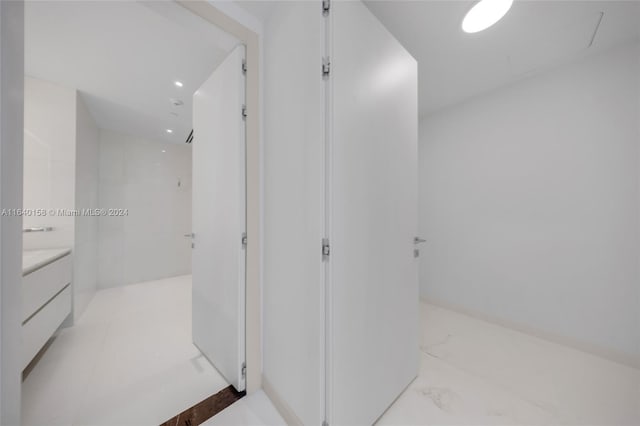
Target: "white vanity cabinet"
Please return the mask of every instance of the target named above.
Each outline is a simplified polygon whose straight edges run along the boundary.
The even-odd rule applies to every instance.
[[[71,312],[72,306],[71,290],[72,270],[72,257],[69,249],[55,249],[51,250],[36,250],[24,252],[23,261],[23,315],[22,319],[23,355],[23,368],[28,365],[51,337]]]

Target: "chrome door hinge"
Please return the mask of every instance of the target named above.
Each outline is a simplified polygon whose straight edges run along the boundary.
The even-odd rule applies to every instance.
[[[329,239],[325,238],[323,239],[322,240],[322,259],[323,261],[327,261],[329,260],[330,252],[330,246]]]
[[[246,75],[247,71],[247,68],[246,59],[243,59],[242,61],[242,65],[241,67],[243,75]]]
[[[413,254],[414,252],[414,258],[418,258],[420,256],[420,252],[418,248],[418,245],[426,242],[427,240],[416,236],[413,241],[414,247]]]
[[[241,367],[241,375],[242,379],[246,379],[246,363],[243,363]]]
[[[330,74],[330,70],[331,66],[330,59],[328,56],[326,56],[322,58],[322,75],[323,79],[324,79],[328,78]]]
[[[241,238],[242,248],[244,251],[247,247],[248,239],[246,233],[243,233]]]
[[[247,116],[247,110],[246,105],[242,105],[242,112],[241,110],[242,115],[242,119],[245,120]]]
[[[330,8],[330,0],[323,0],[322,3],[322,12],[323,16],[327,16],[329,14]]]

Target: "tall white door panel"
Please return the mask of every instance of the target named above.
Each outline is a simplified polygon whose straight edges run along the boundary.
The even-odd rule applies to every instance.
[[[321,54],[324,31],[320,1],[286,1],[275,4],[264,33],[265,53],[265,209],[263,318],[264,322],[264,380],[286,404],[302,424],[319,426],[324,418],[324,267],[320,254],[324,220],[323,127],[324,102],[321,69]]]
[[[243,244],[243,236],[246,230],[245,139],[245,123],[243,117],[243,107],[245,100],[245,83],[242,68],[242,62],[245,56],[245,46],[237,46],[197,91],[193,97],[193,245],[192,267],[193,281],[192,301],[193,307],[193,341],[206,357],[211,362],[230,384],[240,391],[245,389],[243,366],[245,359],[245,252]]]
[[[332,43],[330,83],[332,87],[331,113],[332,125],[331,145],[330,206],[329,316],[328,420],[330,425],[359,425],[372,424],[417,375],[419,364],[419,330],[418,259],[414,258],[414,239],[417,229],[417,63],[361,2],[331,2]]]

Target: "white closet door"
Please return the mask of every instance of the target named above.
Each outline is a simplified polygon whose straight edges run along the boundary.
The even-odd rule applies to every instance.
[[[245,85],[242,64],[245,54],[245,46],[237,46],[193,96],[193,240],[194,246],[192,259],[193,288],[192,292],[193,316],[193,341],[230,384],[240,391],[246,389],[242,368],[245,361],[245,269],[246,259],[242,239],[246,230],[245,141],[245,125],[242,115],[245,98]]]
[[[329,364],[329,425],[364,425],[373,423],[417,375],[419,364],[419,303],[417,270],[418,262],[413,253],[413,242],[417,229],[417,63],[361,2],[332,2],[331,12],[333,33],[331,68],[333,132],[331,146],[331,223]]]
[[[276,3],[265,29],[265,196],[264,281],[264,380],[288,406],[302,424],[319,426],[324,418],[324,269],[320,249],[324,222],[323,121],[324,105],[321,69],[321,53],[324,31],[320,3],[316,1],[285,1]]]

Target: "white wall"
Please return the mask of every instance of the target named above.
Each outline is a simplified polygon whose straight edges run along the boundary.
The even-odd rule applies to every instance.
[[[99,217],[99,288],[111,287],[191,273],[191,241],[183,235],[191,232],[191,146],[184,144],[178,145],[142,139],[109,131],[101,130],[99,147],[99,208],[128,208],[128,216]]]
[[[98,191],[98,128],[83,102],[81,96],[76,90],[35,78],[25,77],[24,170],[24,209],[78,210],[97,207]],[[64,215],[48,213],[44,216],[23,216],[23,227],[53,227],[53,232],[23,233],[24,250],[63,247],[73,248],[74,260],[73,293],[73,318],[79,318],[97,289],[98,229],[98,217],[79,215]]]
[[[502,321],[624,361],[640,358],[640,279],[639,272],[640,222],[639,167],[640,115],[640,71],[637,45],[628,45],[546,73],[429,116],[421,121],[420,135],[421,235],[427,238],[421,261],[421,291],[423,297]]]
[[[23,114],[24,16],[24,5],[22,1],[2,2],[0,4],[0,209],[16,209],[22,206],[23,130]],[[20,423],[22,348],[20,344],[21,328],[21,302],[22,238],[21,234],[22,220],[20,216],[0,215],[0,425],[16,425]]]
[[[99,131],[93,119],[79,94],[76,94],[76,122],[75,203],[76,209],[96,209],[98,205],[98,173]],[[74,273],[73,278],[74,300],[74,317],[78,319],[97,290],[98,276],[98,217],[84,215],[75,217],[74,228]]]
[[[24,197],[23,204],[25,209],[66,209],[71,210],[75,208],[76,138],[76,91],[44,80],[25,77],[24,134]],[[53,227],[53,232],[25,233],[23,240],[24,250],[63,247],[73,248],[74,239],[74,217],[48,214],[44,216],[24,216],[23,223],[24,228],[49,226]]]

